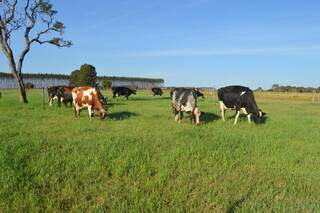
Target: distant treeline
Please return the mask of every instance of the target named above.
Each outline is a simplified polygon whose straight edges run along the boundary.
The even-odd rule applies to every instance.
[[[104,80],[104,79],[108,80],[127,81],[136,81],[152,83],[164,83],[164,79],[155,78],[151,78],[131,77],[127,77],[107,76],[99,76],[98,75],[97,80]],[[64,79],[69,80],[70,76],[71,75],[57,74],[39,73],[35,74],[31,73],[24,73],[22,74],[23,78],[24,78],[45,79],[43,78],[50,79]],[[0,78],[13,78],[12,74],[10,73],[8,73],[0,72]]]
[[[260,87],[255,90],[257,91],[261,91],[276,92],[280,92],[297,93],[311,93],[315,92],[319,93],[320,91],[320,87],[316,88],[315,87],[311,87],[293,86],[284,86],[276,84],[274,84],[271,89],[265,90],[264,90]]]

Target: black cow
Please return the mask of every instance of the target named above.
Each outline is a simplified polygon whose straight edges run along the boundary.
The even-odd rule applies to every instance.
[[[227,86],[229,87],[225,87],[218,89],[217,93],[220,104],[220,108],[223,121],[225,121],[225,113],[226,109],[230,108],[236,110],[236,115],[234,124],[236,124],[240,114],[240,110],[242,110],[247,116],[249,123],[251,123],[251,115],[252,117],[254,122],[257,123],[261,123],[262,118],[265,114],[258,107],[255,100],[254,95],[252,90],[247,87],[239,86]]]
[[[71,107],[72,105],[73,100],[72,97],[72,89],[75,87],[63,86],[55,86],[47,88],[49,106],[52,106],[53,99],[58,101],[58,105],[60,108],[61,102],[64,103],[64,104],[66,107],[69,102]]]
[[[52,106],[53,100],[58,100],[58,86],[51,86],[53,87],[48,87],[47,90],[48,96],[48,100],[49,106]]]
[[[175,120],[180,123],[181,123],[183,115],[183,111],[189,113],[190,117],[190,124],[194,121],[196,125],[200,125],[200,117],[201,113],[197,105],[197,99],[194,93],[193,89],[185,89],[181,88],[177,90],[173,90],[172,95],[172,109],[175,116]]]
[[[136,95],[136,91],[131,89],[127,87],[120,86],[118,87],[112,87],[113,97],[114,99],[117,95],[118,97],[121,96],[125,96],[126,100],[128,100],[128,97],[132,94]]]
[[[153,96],[160,95],[158,96],[162,96],[163,92],[161,88],[153,88],[151,89],[153,93]]]

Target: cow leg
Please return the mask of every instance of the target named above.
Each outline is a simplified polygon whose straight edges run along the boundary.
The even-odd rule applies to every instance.
[[[175,114],[175,121],[178,122],[179,120],[179,113]]]
[[[92,107],[90,106],[88,106],[88,111],[90,120],[91,120],[92,114]]]
[[[251,123],[251,114],[248,114],[247,110],[245,108],[241,108],[241,109],[243,112],[243,113],[247,115],[248,122]]]
[[[61,98],[62,97],[58,96],[58,105],[59,109],[61,105]]]
[[[236,115],[234,125],[236,125],[239,117],[240,115],[240,110],[237,109],[236,111]]]
[[[180,109],[178,116],[179,114],[179,122],[181,125],[182,122],[183,114],[181,110]]]
[[[74,109],[75,117],[77,117],[78,111],[76,106],[74,106]]]
[[[220,109],[222,118],[225,123],[225,114],[226,108],[223,102],[222,101],[218,102],[220,103]]]
[[[247,115],[248,121],[250,124],[251,122],[251,114],[249,114]]]
[[[190,124],[194,123],[192,122],[194,121],[195,123],[195,119],[194,112],[192,111],[189,112],[190,120]]]

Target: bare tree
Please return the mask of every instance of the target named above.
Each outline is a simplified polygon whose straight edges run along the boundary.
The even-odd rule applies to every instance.
[[[0,0],[0,46],[8,62],[12,74],[16,80],[19,88],[21,102],[28,103],[27,99],[25,87],[22,76],[22,68],[25,57],[29,52],[32,45],[35,44],[50,44],[59,47],[69,47],[73,44],[71,41],[67,41],[60,37],[52,37],[48,38],[52,33],[56,33],[61,36],[63,34],[65,27],[63,23],[54,19],[57,12],[53,7],[49,0]],[[22,32],[24,41],[24,47],[20,54],[14,55],[13,48],[11,41],[13,35],[19,35],[18,31]]]

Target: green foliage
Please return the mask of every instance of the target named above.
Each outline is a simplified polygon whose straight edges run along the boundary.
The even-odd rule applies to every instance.
[[[105,76],[97,76],[97,80],[101,80],[105,79],[110,80],[114,80],[133,81],[139,81],[153,83],[164,83],[164,80],[162,79],[143,78],[135,77],[129,77]],[[59,74],[38,73],[37,74],[29,73],[28,73],[24,73],[22,74],[24,78],[36,78],[40,79],[44,78],[55,79],[69,79],[70,77],[69,75]],[[0,78],[2,77],[9,78],[13,78],[11,73],[0,72]]]
[[[69,80],[69,85],[72,86],[78,86],[79,84],[80,74],[80,70],[74,70],[73,72],[72,70]]]
[[[272,98],[257,97],[258,105],[269,115],[266,123],[259,126],[248,123],[244,115],[236,126],[232,125],[234,112],[228,110],[226,123],[220,119],[218,101],[212,98],[199,100],[200,110],[205,112],[202,117],[203,123],[198,127],[190,125],[186,115],[181,125],[176,123],[170,109],[170,101],[167,90],[163,98],[152,98],[149,91],[141,91],[128,102],[110,99],[111,104],[106,121],[101,121],[96,117],[89,121],[87,111],[83,111],[80,118],[75,119],[72,108],[42,107],[40,90],[29,91],[30,104],[25,106],[17,105],[16,90],[4,90],[0,106],[0,208],[3,212],[163,212],[319,212],[320,208],[319,186],[320,176],[319,137],[320,115],[319,106],[308,101],[289,101],[272,94]]]
[[[275,87],[274,85],[271,90],[271,91],[276,92],[289,92],[293,93],[291,92],[298,93],[305,93],[320,92],[320,87],[318,88],[310,87],[288,86],[284,86],[278,85]]]
[[[70,86],[96,86],[97,80],[97,74],[94,66],[87,64],[85,64],[80,67],[80,70],[76,70],[71,73],[70,78]]]
[[[106,89],[110,89],[112,85],[112,81],[107,79],[103,79],[102,82],[103,88]]]

